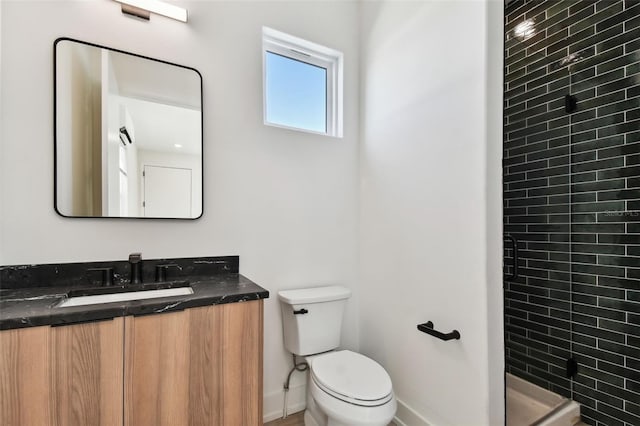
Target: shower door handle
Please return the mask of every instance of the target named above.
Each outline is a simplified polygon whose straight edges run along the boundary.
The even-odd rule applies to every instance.
[[[518,243],[516,238],[510,235],[506,234],[503,239],[510,241],[512,246],[512,271],[510,275],[505,275],[505,280],[512,281],[518,278]]]

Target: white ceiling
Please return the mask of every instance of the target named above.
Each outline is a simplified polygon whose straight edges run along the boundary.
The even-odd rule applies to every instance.
[[[197,155],[201,154],[201,114],[199,110],[190,109],[128,97],[120,96],[119,103],[125,105],[131,117],[134,127],[135,143],[139,149]],[[175,144],[183,145],[177,148]]]
[[[117,93],[112,94],[118,98],[118,102],[126,107],[132,119],[136,144],[138,149],[199,155],[201,151],[201,80],[199,74],[193,70],[132,55],[109,51],[113,73],[116,83]],[[175,147],[176,143],[182,147]]]
[[[195,109],[201,109],[201,80],[199,75],[196,71],[178,66],[169,64],[132,55],[115,52],[109,52],[114,73],[118,84],[119,92],[121,96],[137,98]]]

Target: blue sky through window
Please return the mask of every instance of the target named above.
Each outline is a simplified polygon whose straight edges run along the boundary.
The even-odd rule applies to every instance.
[[[270,123],[325,133],[326,131],[326,69],[270,52],[266,52],[266,120]]]

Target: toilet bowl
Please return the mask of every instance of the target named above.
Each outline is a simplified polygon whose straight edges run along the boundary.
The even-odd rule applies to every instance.
[[[305,415],[305,426],[386,426],[393,418],[397,406],[390,379],[386,371],[379,364],[363,355],[345,349],[306,358],[309,365],[309,378],[307,388],[307,411]]]
[[[349,350],[338,350],[344,305],[351,294],[349,289],[339,286],[310,288],[280,291],[279,296],[283,318],[283,329],[285,345],[288,350],[295,355],[304,357],[309,366],[307,386],[306,410],[304,416],[305,426],[387,426],[395,414],[397,405],[389,375],[379,363],[363,355]]]

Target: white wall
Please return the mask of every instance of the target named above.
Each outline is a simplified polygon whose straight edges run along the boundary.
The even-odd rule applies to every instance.
[[[391,374],[399,404],[398,419],[409,425],[502,425],[502,321],[500,313],[488,312],[488,306],[501,312],[500,254],[501,250],[500,209],[501,39],[492,32],[491,48],[498,52],[496,64],[488,64],[489,24],[501,29],[500,8],[493,10],[490,24],[486,1],[366,2],[362,3],[361,117],[360,272],[360,350],[383,364]],[[463,337],[458,341],[443,342],[416,330],[417,324],[432,320],[438,330],[447,332],[457,328]]]
[[[127,172],[127,214],[131,216],[143,216],[140,193],[140,189],[141,173],[139,165],[139,150],[135,141],[135,128],[129,112],[126,106],[118,103],[120,121],[126,127],[128,132],[134,143],[125,147],[125,151]],[[199,179],[199,187],[201,192],[201,183],[202,177],[201,174],[196,178]],[[117,131],[119,135],[119,126]]]
[[[0,0],[0,100],[4,98],[2,75],[4,70],[2,57],[4,36],[3,35],[4,31],[2,25],[3,20],[2,18],[3,2]],[[0,183],[0,261],[3,257],[4,251],[2,241],[4,240],[3,229],[4,227],[2,226],[4,214],[4,193],[2,184]],[[3,138],[0,130],[0,166],[2,163],[2,159],[4,156]],[[4,128],[3,102],[0,101],[0,129]],[[0,167],[0,182],[5,182],[7,177],[4,171],[4,167]]]
[[[357,235],[358,89],[357,3],[313,1],[235,2],[174,2],[190,9],[188,25],[154,15],[148,23],[122,16],[117,2],[101,0],[69,2],[53,1],[2,1],[1,30],[2,144],[0,193],[4,208],[0,225],[0,265],[123,259],[131,252],[141,251],[145,258],[240,254],[241,272],[272,292],[265,307],[265,414],[280,415],[283,384],[291,361],[282,344],[280,313],[275,293],[280,289],[331,283],[355,287]],[[53,207],[53,119],[52,80],[53,40],[63,35],[193,67],[202,73],[204,85],[204,217],[196,221],[101,219],[69,219],[56,216]],[[262,126],[262,81],[261,30],[262,24],[345,52],[345,138],[335,139]],[[357,347],[356,296],[349,303],[343,340],[346,347]]]
[[[489,425],[504,424],[505,412],[505,389],[504,374],[505,370],[504,341],[504,299],[502,261],[503,257],[502,164],[503,119],[504,19],[504,4],[502,0],[489,0],[487,3],[486,28],[486,87],[485,85],[487,138],[486,155],[486,225],[486,252],[487,272],[486,287],[487,329],[489,389]]]

